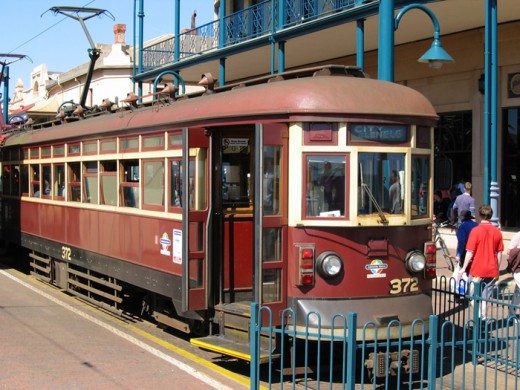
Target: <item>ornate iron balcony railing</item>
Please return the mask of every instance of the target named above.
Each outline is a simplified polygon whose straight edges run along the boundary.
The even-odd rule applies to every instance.
[[[283,22],[279,26],[278,17],[278,0],[267,0],[227,16],[223,20],[223,27],[225,32],[223,42],[219,41],[220,31],[220,21],[216,20],[178,35],[180,49],[179,58],[174,58],[175,37],[171,37],[143,48],[143,72],[180,61],[192,56],[202,54],[278,31],[310,20],[314,20],[344,9],[353,7],[366,1],[352,0],[284,0],[283,13],[284,13]]]

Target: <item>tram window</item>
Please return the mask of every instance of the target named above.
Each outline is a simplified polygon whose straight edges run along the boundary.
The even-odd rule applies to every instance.
[[[169,136],[169,149],[177,149],[182,147],[182,133],[178,132],[174,132],[176,133],[170,133]]]
[[[88,155],[96,154],[97,152],[97,141],[92,141],[90,142],[84,142],[83,145],[83,154],[90,154]]]
[[[280,178],[281,150],[281,146],[264,146],[263,152],[264,156],[262,181],[263,185],[262,187],[263,193],[263,211],[264,215],[278,215],[280,212],[281,199]]]
[[[28,195],[29,193],[29,166],[27,165],[21,165],[20,170],[20,175],[21,191],[22,195]]]
[[[29,150],[28,148],[24,148],[23,151],[23,159],[26,160],[29,158]]]
[[[81,202],[81,164],[78,162],[73,162],[68,164],[68,190],[69,188],[68,200],[77,202]]]
[[[359,153],[359,171],[358,194],[358,214],[362,215],[383,212],[395,214],[403,214],[404,197],[406,193],[404,165],[405,167],[405,154],[399,153]]]
[[[240,207],[248,207],[252,204],[251,177],[251,164],[250,139],[246,136],[241,137],[227,138],[223,139],[222,172],[222,196],[224,206],[233,208]]]
[[[118,187],[117,180],[117,165],[116,161],[102,161],[100,164],[101,171],[100,174],[100,178],[101,204],[116,206],[117,204],[117,191]]]
[[[68,154],[69,156],[78,155],[80,154],[80,144],[71,144],[69,145],[68,146]]]
[[[262,272],[262,303],[279,302],[281,299],[281,293],[280,289],[281,283],[281,269],[264,269]]]
[[[30,155],[31,159],[38,159],[39,157],[39,148],[37,147],[30,149]]]
[[[134,152],[139,150],[139,138],[137,137],[133,137],[131,138],[122,138],[120,141],[120,151],[123,152]]]
[[[163,150],[164,148],[164,136],[162,133],[161,135],[155,136],[147,136],[142,138],[143,145],[143,149],[150,150]]]
[[[46,158],[51,157],[51,147],[49,146],[47,147],[42,147],[41,150],[41,158]]]
[[[65,152],[64,145],[53,146],[53,156],[56,157],[60,157],[64,156]]]
[[[126,207],[130,207],[139,208],[139,180],[140,176],[139,165],[139,160],[122,160],[121,163],[120,173],[121,175],[120,191],[122,199],[121,200],[121,206]]]
[[[428,198],[429,190],[428,186],[430,182],[430,160],[429,156],[412,156],[412,182],[411,217],[425,217],[428,213]]]
[[[2,176],[3,192],[5,194],[10,194],[11,190],[11,173],[9,165],[4,165],[3,168]]]
[[[38,164],[33,164],[30,166],[31,170],[31,185],[32,195],[35,197],[40,197],[40,168]]]
[[[305,187],[305,215],[308,217],[341,217],[345,215],[345,205],[346,183],[345,175],[346,169],[346,157],[338,155],[307,155],[305,165],[306,176]]]
[[[170,207],[182,207],[182,162],[179,160],[171,160],[170,163]]]
[[[189,199],[188,204],[190,209],[195,210],[204,210],[207,206],[206,181],[208,176],[207,169],[207,150],[203,148],[192,148],[190,151],[190,156],[194,156],[194,158],[190,157],[188,170],[189,175],[188,192]]]
[[[281,236],[281,228],[264,228],[263,231],[262,242],[263,240],[263,247],[262,256],[263,262],[276,261],[280,261],[282,258],[282,250],[281,252],[282,245]]]
[[[84,195],[83,200],[84,203],[98,204],[98,169],[96,161],[90,161],[84,163],[83,186]]]
[[[51,175],[52,171],[51,170],[51,165],[42,165],[42,186],[43,190],[41,194],[41,197],[51,197],[52,195],[51,182],[52,184]]]
[[[164,182],[164,161],[143,161],[143,175],[144,179],[143,184],[144,187],[143,192],[143,205],[149,208],[157,208],[157,206],[164,206],[164,193],[165,189]]]
[[[12,165],[11,168],[11,183],[12,195],[19,195],[20,193],[20,169],[19,165]]]
[[[55,164],[54,167],[54,178],[53,189],[55,196],[59,199],[63,200],[65,196],[65,168],[64,164]]]
[[[115,153],[116,151],[117,144],[115,139],[111,139],[107,140],[104,140],[100,142],[100,153]]]

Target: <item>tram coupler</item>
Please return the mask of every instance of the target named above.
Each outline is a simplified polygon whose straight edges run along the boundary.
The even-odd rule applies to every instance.
[[[390,352],[379,352],[376,354],[372,352],[365,361],[365,367],[371,371],[373,371],[373,375],[377,378],[386,377],[388,372],[388,376],[397,376],[399,369],[406,374],[410,373],[415,374],[419,372],[419,351],[417,350],[409,351],[411,350],[401,350],[400,354],[398,351]]]

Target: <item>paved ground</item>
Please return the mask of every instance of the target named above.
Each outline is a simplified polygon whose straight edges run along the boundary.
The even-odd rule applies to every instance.
[[[212,370],[209,364],[193,361],[163,345],[129,329],[124,323],[68,296],[57,290],[13,270],[0,267],[0,380],[0,389],[171,389],[194,388],[237,389],[246,388],[246,383],[240,383],[227,376],[224,370]]]

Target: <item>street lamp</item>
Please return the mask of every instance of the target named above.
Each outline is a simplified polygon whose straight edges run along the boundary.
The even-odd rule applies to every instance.
[[[418,61],[428,63],[431,68],[435,69],[439,69],[444,62],[454,62],[453,58],[443,49],[440,40],[440,27],[436,16],[430,9],[421,4],[411,4],[405,7],[399,12],[394,21],[394,0],[383,0],[380,2],[379,25],[379,50],[378,65],[379,79],[390,81],[394,81],[394,33],[398,28],[402,16],[411,9],[419,9],[426,13],[431,19],[434,26],[434,40],[429,50],[420,57]]]

